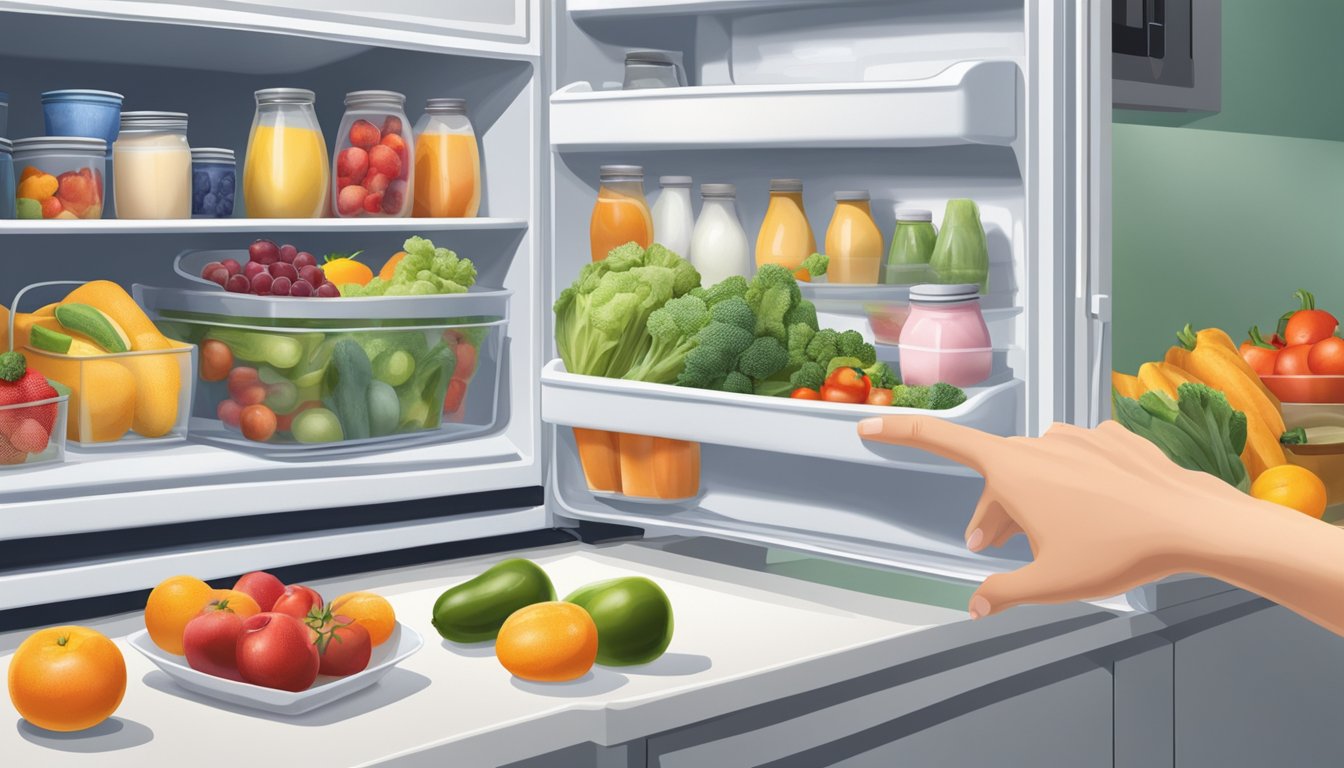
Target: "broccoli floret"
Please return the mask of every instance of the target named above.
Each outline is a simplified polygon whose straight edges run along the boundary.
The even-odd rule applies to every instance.
[[[860,332],[852,330],[848,330],[839,334],[838,346],[840,356],[857,358],[861,363],[860,367],[867,367],[873,365],[876,361],[876,352],[874,347],[866,342]]]
[[[739,275],[733,275],[707,288],[700,288],[705,293],[701,296],[712,309],[723,301],[733,298],[741,298],[745,299],[749,285],[746,279]]]
[[[816,362],[810,361],[802,364],[789,380],[793,388],[805,388],[819,390],[825,381],[826,371],[822,365]]]
[[[737,370],[755,380],[764,380],[774,375],[788,364],[788,353],[780,342],[769,336],[763,336],[755,339],[747,349],[742,352],[737,361]]]
[[[929,388],[928,408],[934,410],[943,410],[953,408],[965,402],[966,398],[964,391],[953,385],[943,382],[937,382]]]
[[[610,250],[604,261],[609,262],[608,267],[613,271],[625,271],[634,266],[645,263],[645,249],[633,240]]]
[[[863,370],[869,377],[873,387],[876,388],[891,389],[900,384],[900,380],[886,363],[879,361],[872,366]]]
[[[801,298],[797,282],[789,270],[776,264],[766,264],[761,266],[749,286],[745,298],[756,318],[755,336],[772,336],[782,343],[787,343],[787,335],[785,318]]]
[[[800,299],[796,305],[785,316],[785,325],[792,326],[798,324],[804,324],[814,331],[819,329],[816,307],[813,302],[806,299]]]
[[[0,379],[9,382],[15,382],[24,377],[27,369],[26,360],[21,353],[13,351],[0,352]]]
[[[787,349],[789,356],[789,365],[795,367],[811,361],[807,353],[808,345],[816,333],[814,329],[803,323],[799,323],[790,326],[788,330],[788,338]]]
[[[734,297],[711,305],[710,314],[713,321],[736,326],[750,332],[754,330],[756,322],[755,316],[744,299]]]
[[[712,321],[697,333],[697,346],[687,354],[684,368],[677,378],[676,385],[696,388],[713,389],[728,372],[735,370],[738,357],[754,341],[751,332],[735,325]]]
[[[839,356],[839,333],[831,329],[821,329],[813,337],[807,345],[807,354],[809,358],[824,365],[828,363],[833,358]]]
[[[650,314],[647,325],[651,345],[640,362],[624,375],[624,379],[661,383],[673,383],[685,366],[686,355],[698,345],[698,332],[710,322],[709,311],[703,300],[690,294],[682,297],[671,299],[659,309]]]
[[[820,253],[813,253],[804,259],[802,263],[801,268],[807,271],[812,278],[823,276],[827,273],[829,264],[829,257]]]
[[[928,409],[930,400],[930,388],[926,386],[899,385],[893,388],[893,406],[911,408]]]
[[[673,296],[680,297],[701,286],[701,276],[690,262],[658,243],[653,243],[644,254],[644,263],[648,266],[659,266],[673,270],[674,275]]]
[[[723,391],[744,394],[755,394],[753,383],[749,377],[739,371],[734,371],[727,374],[722,383],[717,388]]]

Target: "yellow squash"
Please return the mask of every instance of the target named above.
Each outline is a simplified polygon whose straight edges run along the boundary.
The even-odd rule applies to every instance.
[[[1164,392],[1174,399],[1179,399],[1178,388],[1182,383],[1200,383],[1199,379],[1178,366],[1164,362],[1149,362],[1142,365],[1138,372],[1138,379],[1145,391],[1160,391]]]
[[[1114,392],[1120,396],[1137,400],[1146,390],[1138,377],[1114,371],[1112,373],[1112,383]]]

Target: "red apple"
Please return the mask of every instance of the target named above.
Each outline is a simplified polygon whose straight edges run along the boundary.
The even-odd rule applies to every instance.
[[[323,599],[317,592],[305,586],[299,585],[290,585],[285,587],[283,592],[275,601],[271,609],[274,612],[284,614],[300,620],[304,620],[313,609],[322,607]]]
[[[236,646],[237,667],[244,681],[259,686],[295,692],[307,689],[315,680],[319,671],[320,661],[317,649],[310,640],[311,630],[297,618],[283,614],[268,612],[250,617],[243,622],[242,631]]]
[[[255,600],[262,612],[272,611],[277,600],[285,591],[285,585],[276,577],[266,572],[257,571],[245,574],[238,579],[233,589],[247,594]]]
[[[243,679],[238,669],[235,655],[239,637],[243,630],[244,619],[227,606],[228,600],[210,602],[201,612],[186,625],[183,636],[183,647],[188,664],[193,669],[215,676],[239,681]]]

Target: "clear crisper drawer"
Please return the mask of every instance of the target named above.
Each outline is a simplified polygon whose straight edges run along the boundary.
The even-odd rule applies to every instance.
[[[276,458],[354,453],[413,444],[461,439],[491,431],[496,425],[505,319],[488,317],[394,320],[276,320],[154,310],[155,321],[167,336],[199,345],[200,366],[190,428],[190,438]]]

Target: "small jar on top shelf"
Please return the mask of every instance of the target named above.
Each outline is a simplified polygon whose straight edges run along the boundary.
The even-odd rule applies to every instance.
[[[468,117],[466,100],[458,98],[432,98],[427,100],[424,113],[414,127],[414,177],[413,216],[420,217],[460,218],[478,216],[482,190],[479,148],[473,126]]]
[[[315,113],[315,93],[310,90],[295,88],[271,88],[255,91],[256,108],[245,160],[243,186],[246,215],[253,218],[321,218],[327,213],[330,188],[330,166],[326,143]]]
[[[348,93],[345,98],[346,110],[337,133],[332,195],[335,214],[339,217],[407,217],[412,211],[414,186],[414,142],[404,110],[405,96],[394,91],[367,90]]]
[[[233,214],[236,184],[236,164],[234,151],[226,148],[193,148],[191,152],[192,158],[192,218],[230,218]]]
[[[187,138],[188,114],[174,112],[131,111],[121,113],[119,135],[113,146],[113,180],[116,216],[120,219],[188,219],[192,213],[192,157]]]

